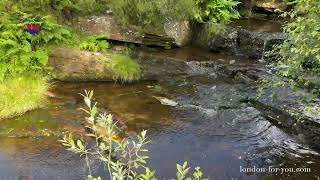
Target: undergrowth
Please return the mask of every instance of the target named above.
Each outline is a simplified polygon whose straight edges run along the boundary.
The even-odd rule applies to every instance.
[[[66,40],[66,38],[70,37],[70,33],[68,30],[57,24],[48,16],[43,17],[30,15],[19,11],[8,13],[0,12],[2,16],[0,20],[0,69],[0,81],[1,81],[12,76],[17,76],[29,72],[40,72],[44,73],[46,70],[45,68],[48,62],[49,54],[48,46],[53,44],[57,45]],[[38,34],[31,34],[23,29],[31,25],[32,26],[36,25],[40,27]]]

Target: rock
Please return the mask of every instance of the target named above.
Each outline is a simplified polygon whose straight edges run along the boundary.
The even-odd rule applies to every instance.
[[[250,17],[252,14],[252,9],[254,4],[255,3],[251,1],[253,0],[240,0],[241,3],[237,6],[240,8],[241,15],[246,17]]]
[[[267,51],[271,50],[273,45],[280,44],[287,39],[288,35],[287,33],[277,32],[275,31],[279,31],[278,24],[274,23],[274,22],[261,19],[257,21],[255,18],[254,22],[262,21],[265,23],[260,23],[261,28],[255,27],[254,28],[250,27],[248,31],[246,25],[243,28],[241,24],[244,22],[235,23],[231,26],[226,28],[224,32],[220,34],[216,34],[210,33],[209,29],[202,24],[195,26],[194,32],[196,32],[193,36],[193,44],[199,47],[208,49],[212,51],[217,52],[223,53],[231,55],[240,55],[248,58],[255,59],[262,59]],[[265,27],[271,25],[275,27],[267,30]]]
[[[246,57],[254,59],[259,59],[263,58],[265,52],[270,51],[274,45],[283,43],[286,39],[287,39],[288,35],[287,33],[275,32],[252,32],[247,30],[241,29],[238,33],[238,43],[239,41],[238,47],[241,54]]]
[[[162,97],[152,96],[159,101],[162,105],[173,106],[174,107],[178,105],[178,103],[172,100],[168,99],[164,97]]]
[[[237,47],[238,45],[238,30],[239,29],[230,27],[226,29],[225,32],[215,37],[210,41],[209,40],[209,45],[210,49],[216,52],[223,52],[223,51],[227,53],[236,54],[238,53]]]
[[[244,16],[251,16],[253,11],[259,12],[267,14],[276,13],[287,10],[289,7],[288,3],[283,0],[240,0],[241,4],[239,5],[240,11]]]
[[[240,72],[238,72],[234,77],[235,80],[242,82],[249,85],[250,84],[256,83],[255,82],[255,81],[247,76]]]
[[[111,70],[109,69],[108,64],[114,52],[113,50],[109,50],[108,52],[104,53],[96,53],[85,51],[63,48],[59,48],[52,51],[49,60],[49,66],[53,67],[53,71],[57,80],[64,81],[113,81],[113,75]],[[156,57],[149,53],[137,51],[133,55],[136,60],[140,65],[142,71],[142,75],[141,80],[163,80],[182,75],[186,75],[189,70],[189,68],[184,61],[179,60],[160,56]]]
[[[283,0],[256,0],[255,2],[254,9],[257,11],[268,12],[272,13],[285,11],[288,8],[288,4]]]
[[[195,75],[201,75],[205,74],[209,75],[209,74],[214,72],[217,76],[221,77],[234,78],[237,80],[240,80],[244,82],[253,82],[267,75],[266,69],[262,64],[244,63],[231,64],[227,63],[218,63],[215,61],[189,61],[191,62],[187,62],[187,63],[191,70],[188,74]],[[246,79],[246,81],[242,80]]]
[[[278,102],[274,102],[272,103],[259,100],[249,99],[249,103],[261,112],[264,116],[267,119],[276,126],[283,129],[286,132],[302,138],[312,149],[316,150],[320,150],[320,146],[318,142],[320,141],[320,123],[309,117],[305,116],[301,114],[298,116],[294,116],[288,113],[288,109],[286,108],[286,104]]]
[[[192,26],[189,20],[179,20],[169,19],[164,25],[164,29],[166,33],[167,36],[172,38],[175,39],[175,43],[180,47],[182,47],[187,45],[190,43],[192,36]]]
[[[237,54],[238,42],[237,43],[238,37],[238,29],[236,28],[231,27],[227,27],[225,31],[221,34],[217,35],[209,32],[209,29],[202,24],[201,24],[196,27],[195,28],[194,32],[198,32],[194,34],[193,43],[194,44],[199,47],[208,49],[215,52],[222,52],[230,54]]]
[[[232,60],[228,63],[230,64],[231,64],[231,65],[236,63],[236,60]]]
[[[92,35],[104,34],[109,35],[109,38],[113,40],[134,43],[141,43],[143,34],[142,34],[136,30],[133,30],[134,27],[129,28],[125,30],[117,23],[111,15],[104,15],[102,16],[98,16],[80,17],[78,23],[79,28],[84,32],[87,34]]]
[[[147,51],[141,50],[137,50],[133,52],[132,52],[134,57],[140,65],[142,70],[142,74],[143,74],[142,80],[165,80],[172,79],[172,77],[175,77],[188,75],[190,68],[183,57],[175,57],[174,53],[173,55],[172,55],[168,53],[163,54],[161,53],[156,53],[158,52],[151,53]]]
[[[54,50],[53,50],[50,56],[49,61],[49,66],[53,67],[54,74],[57,80],[66,81],[112,81],[112,75],[111,71],[106,68],[108,62],[111,58],[112,54],[108,53],[103,54],[101,53],[95,53],[87,51],[74,50],[74,49],[59,48]]]
[[[119,24],[115,20],[112,15],[108,14],[106,15],[96,16],[80,17],[78,23],[79,28],[84,32],[89,35],[93,35],[104,34],[109,35],[108,39],[116,41],[134,43],[147,45],[160,46],[166,47],[175,45],[175,39],[166,36],[164,31],[161,35],[156,33],[155,34],[149,33],[150,34],[145,34],[139,31],[139,27],[131,26],[124,28]],[[184,31],[180,31],[177,36],[180,41],[184,39],[179,37]],[[171,26],[168,26],[168,29],[170,29]],[[179,25],[179,28],[183,27]],[[174,32],[172,29],[171,27],[172,32]]]

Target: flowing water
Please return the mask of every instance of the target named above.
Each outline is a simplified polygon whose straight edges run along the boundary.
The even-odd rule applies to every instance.
[[[78,109],[84,106],[80,95],[85,89],[94,91],[98,106],[103,110],[114,114],[121,123],[126,133],[134,134],[146,129],[148,136],[152,141],[148,146],[150,158],[148,163],[153,169],[157,169],[157,175],[162,179],[175,176],[175,164],[188,161],[191,166],[200,166],[207,177],[220,180],[227,179],[320,179],[320,154],[310,149],[300,138],[292,136],[270,123],[258,110],[241,101],[255,92],[254,88],[233,79],[222,77],[213,69],[201,67],[188,62],[192,71],[189,76],[174,77],[170,80],[158,82],[146,82],[135,84],[96,83],[56,83],[52,91],[57,97],[49,99],[49,107],[30,112],[23,116],[17,118],[0,121],[0,180],[32,179],[37,180],[73,180],[84,179],[87,173],[84,161],[75,154],[66,151],[57,140],[66,132],[86,133],[83,124],[84,114]],[[219,61],[228,62],[234,58],[225,56],[188,49],[166,51],[167,55],[181,58],[190,61],[201,56],[206,60],[211,56]],[[311,168],[311,172],[299,173],[275,173],[271,172],[249,173],[241,172],[240,169],[247,167]],[[153,96],[160,96],[173,100],[179,104],[175,107],[163,105]],[[104,167],[97,160],[92,162],[94,174],[107,178],[103,175]]]

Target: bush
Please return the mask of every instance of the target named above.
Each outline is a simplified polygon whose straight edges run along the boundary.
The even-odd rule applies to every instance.
[[[291,85],[297,85],[303,87],[310,87],[314,93],[320,94],[320,89],[319,91],[320,83],[318,80],[314,81],[315,77],[319,77],[320,67],[320,19],[320,2],[312,0],[298,0],[294,11],[284,14],[284,16],[289,16],[293,21],[287,24],[284,30],[289,33],[289,38],[281,45],[276,47],[271,54],[275,56],[278,61],[276,64],[276,68],[277,72],[280,76],[290,79],[287,81],[293,84]]]
[[[142,131],[136,138],[130,137],[125,137],[119,138],[119,129],[111,114],[106,115],[106,113],[98,115],[98,110],[95,102],[92,102],[93,95],[93,91],[85,92],[84,101],[87,107],[83,110],[89,115],[86,119],[89,128],[91,132],[88,136],[93,137],[95,141],[94,147],[88,147],[88,144],[80,140],[74,140],[72,135],[65,136],[61,141],[63,145],[67,147],[67,150],[77,153],[85,157],[89,171],[88,180],[101,180],[101,177],[93,178],[90,163],[90,157],[94,158],[98,157],[104,164],[107,170],[106,174],[109,175],[110,179],[117,180],[131,179],[144,180],[156,180],[155,171],[151,171],[146,165],[146,159],[150,158],[145,154],[149,151],[145,147],[149,142],[146,136],[146,131]],[[182,165],[177,164],[177,180],[190,179],[198,180],[203,179],[203,174],[198,166],[191,176],[193,177],[188,177],[190,172],[187,162]]]
[[[115,54],[110,61],[108,65],[111,70],[112,70],[114,77],[115,80],[119,80],[123,82],[129,82],[139,80],[141,77],[141,72],[140,65],[132,59],[127,55]]]
[[[46,97],[45,95],[49,88],[49,86],[46,82],[46,79],[38,76],[30,75],[24,75],[24,76],[7,79],[2,83],[0,83],[0,119],[6,118],[22,114],[30,110],[40,107],[45,104]]]
[[[29,15],[18,11],[11,13],[0,12],[2,16],[0,24],[0,81],[3,81],[7,77],[20,75],[29,72],[43,72],[43,69],[48,61],[48,52],[47,45],[56,44],[65,40],[70,34],[68,30],[55,23],[49,16],[42,17]],[[37,25],[41,28],[38,34],[31,34],[23,30],[29,25]]]

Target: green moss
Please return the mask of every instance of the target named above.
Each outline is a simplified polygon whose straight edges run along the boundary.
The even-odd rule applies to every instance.
[[[108,65],[111,70],[112,70],[113,76],[115,80],[119,80],[123,82],[130,82],[138,80],[141,78],[141,72],[140,65],[131,58],[128,56],[126,55],[114,54]]]
[[[45,78],[32,76],[26,76],[28,75],[20,77],[16,77],[5,80],[0,84],[0,119],[6,118],[22,114],[26,112],[42,106],[45,101],[45,95],[49,87],[48,83],[47,83]]]

